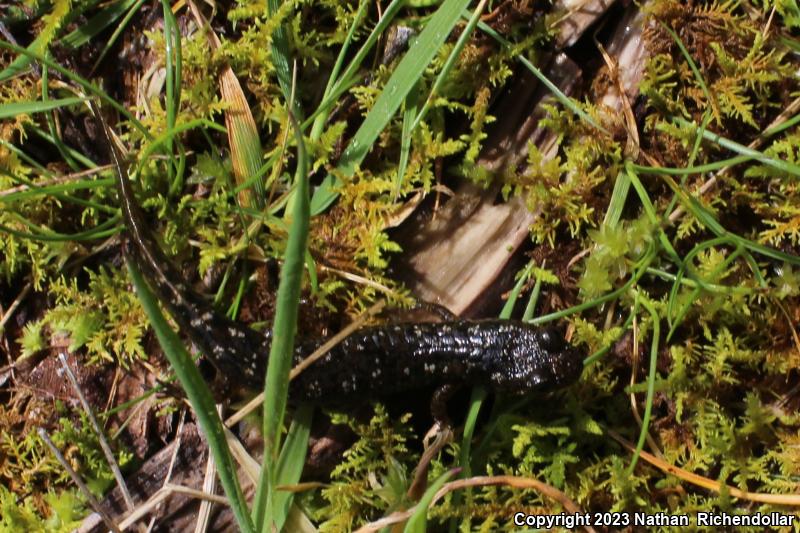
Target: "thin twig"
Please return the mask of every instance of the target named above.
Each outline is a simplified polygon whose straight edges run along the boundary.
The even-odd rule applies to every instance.
[[[59,359],[63,368],[68,377],[91,424],[98,438],[102,450],[111,469],[129,511],[135,508],[135,504],[125,482],[116,460],[104,434],[100,427],[94,414],[80,387],[74,374],[67,363],[63,353],[59,353]]]
[[[21,304],[22,300],[28,295],[32,288],[32,282],[28,282],[23,288],[4,314],[0,320],[0,331],[2,331],[7,323],[10,319],[16,310]]]
[[[89,505],[100,517],[107,527],[115,533],[122,533],[120,528],[116,525],[111,517],[104,511],[99,502],[94,496],[78,474],[74,471],[69,463],[52,441],[44,428],[38,428],[38,433],[48,447],[82,493],[86,498]]]
[[[364,277],[339,269],[320,264],[317,266],[323,271],[331,272],[338,275],[347,280],[366,286],[373,288],[390,296],[398,296],[396,291],[393,290],[386,286]]]

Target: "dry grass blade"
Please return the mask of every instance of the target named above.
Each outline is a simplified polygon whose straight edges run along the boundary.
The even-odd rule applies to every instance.
[[[179,418],[179,423],[176,434],[173,451],[169,463],[162,488],[168,486],[172,477],[178,455],[182,442],[182,436],[186,418],[186,414],[185,410],[181,410]],[[147,531],[148,533],[153,530],[156,519],[156,515],[155,513],[148,524]],[[155,510],[157,514],[159,509],[157,505]]]
[[[227,443],[235,460],[241,467],[247,478],[254,486],[257,484],[261,466],[250,454],[242,443],[226,426],[224,429]],[[263,398],[259,404],[263,403]]]
[[[30,292],[33,286],[32,282],[27,282],[23,288],[5,312],[0,319],[0,332],[2,332],[5,326]]]
[[[535,479],[512,476],[477,476],[470,478],[458,480],[447,483],[437,492],[431,503],[433,505],[449,492],[471,487],[494,486],[505,486],[522,489],[532,489],[560,503],[567,512],[575,514],[582,513],[581,509],[564,493],[552,486]],[[393,513],[388,516],[365,525],[358,529],[355,533],[370,533],[378,531],[386,527],[405,521],[415,513],[416,507],[404,511]],[[592,527],[588,526],[584,530],[590,533],[596,533]]]
[[[429,467],[431,462],[445,446],[454,440],[453,430],[449,427],[439,428],[438,423],[432,428],[436,431],[434,441],[426,448],[417,465],[414,472],[414,478],[405,495],[413,501],[418,501],[426,490]]]
[[[166,484],[149,499],[137,508],[120,523],[119,528],[126,529],[146,515],[157,508],[161,503],[173,494],[183,494],[197,499],[209,501],[223,505],[228,506],[229,502],[225,497],[204,492],[186,487],[173,484]]]
[[[213,502],[206,500],[202,500],[197,514],[197,518],[195,526],[195,533],[202,533],[208,530],[212,522],[211,517],[211,513],[213,509]],[[202,489],[204,493],[211,494],[216,494],[217,490],[216,477],[216,468],[213,456],[209,453],[207,458],[206,469]],[[220,417],[223,415],[223,406],[218,403],[217,410]],[[226,432],[226,440],[228,436]]]
[[[290,374],[290,380],[293,379],[301,372],[315,361],[324,355],[348,336],[363,325],[368,319],[381,311],[385,305],[385,300],[375,304],[369,309],[312,353],[299,364],[293,368]],[[263,399],[264,393],[262,392],[251,400],[244,406],[225,421],[225,427],[231,427],[243,419],[263,403]]]
[[[229,66],[225,66],[218,81],[222,100],[229,104],[225,112],[225,118],[234,176],[237,187],[242,185],[258,173],[262,159],[262,149],[256,124],[238,78]],[[242,189],[239,193],[239,202],[244,206],[262,207],[264,197],[263,179],[259,179],[254,182],[254,189]],[[214,50],[222,44],[194,2],[189,1],[188,4],[199,26],[205,28],[210,45]]]
[[[231,105],[225,110],[225,120],[227,129],[234,175],[237,186],[241,185],[257,174],[261,165],[261,146],[257,128],[246,99],[238,80],[230,67],[226,67],[221,75],[219,83],[223,101],[227,102]],[[264,195],[263,183],[261,179],[255,181],[253,192],[247,189],[240,191],[239,200],[244,206],[260,206],[263,201]]]
[[[671,464],[644,451],[639,451],[640,458],[666,473],[692,484],[718,493],[724,490],[732,497],[755,502],[782,505],[800,506],[800,494],[786,494],[788,495],[747,492],[728,485],[724,485],[711,479],[693,473]],[[608,430],[608,434],[625,448],[630,451],[635,451],[636,447],[631,443],[612,430]]]
[[[309,366],[322,357],[334,347],[352,333],[362,326],[368,319],[381,311],[385,305],[385,301],[381,301],[376,303],[339,333],[330,339],[292,369],[290,375],[290,380],[293,379]]]

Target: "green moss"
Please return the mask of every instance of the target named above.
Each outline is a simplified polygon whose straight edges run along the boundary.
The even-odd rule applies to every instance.
[[[24,405],[24,413],[18,413],[16,407],[11,405],[0,408],[0,454],[3,458],[0,469],[0,531],[72,531],[86,513],[84,498],[71,485],[70,478],[46,447],[36,431],[35,426],[46,423],[41,417],[47,413],[47,404],[34,396],[23,397],[19,393],[15,399]],[[90,424],[83,414],[74,420],[63,415],[48,432],[52,440],[94,494],[100,497],[115,481]],[[131,462],[132,454],[121,450],[115,459],[123,470]],[[65,407],[58,403],[58,411],[66,415]],[[120,449],[119,443],[112,443],[113,448]]]
[[[322,522],[319,528],[323,532],[346,531],[365,520],[376,519],[384,512],[389,512],[409,503],[404,499],[409,480],[408,465],[413,463],[417,455],[409,451],[407,443],[412,436],[408,415],[393,421],[382,406],[376,404],[375,413],[367,424],[342,415],[334,415],[331,421],[349,425],[358,437],[356,443],[345,453],[342,462],[331,472],[331,484],[319,493],[325,504],[316,513]]]

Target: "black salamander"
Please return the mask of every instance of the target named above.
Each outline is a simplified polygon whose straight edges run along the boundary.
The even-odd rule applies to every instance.
[[[323,401],[327,403],[362,401],[431,386],[486,385],[495,391],[518,393],[551,391],[575,382],[582,371],[582,354],[554,331],[511,320],[489,320],[479,321],[453,320],[439,323],[414,323],[364,327],[356,331],[299,375],[290,385],[290,394],[294,400]],[[180,281],[181,277],[153,238],[142,210],[136,201],[127,173],[127,167],[110,136],[110,132],[103,126],[119,184],[123,213],[129,236],[126,249],[153,290],[185,333],[229,380],[257,390],[263,388],[266,364],[272,332],[259,333],[216,312],[202,297]],[[294,355],[295,365],[322,344],[323,338],[298,341]]]

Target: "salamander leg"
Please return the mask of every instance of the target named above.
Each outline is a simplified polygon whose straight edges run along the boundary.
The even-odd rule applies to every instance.
[[[414,479],[407,493],[410,498],[415,500],[420,498],[424,492],[427,485],[427,473],[431,460],[436,457],[443,447],[453,439],[452,425],[447,410],[447,402],[460,387],[451,383],[446,383],[435,390],[431,400],[431,414],[435,422],[423,439],[423,445],[425,450],[415,471]]]
[[[459,318],[444,306],[424,301],[416,301],[412,307],[404,309],[393,308],[385,311],[392,311],[386,314],[386,319],[388,323],[397,324],[421,322],[419,323],[434,323],[454,321]]]
[[[447,404],[454,394],[460,387],[451,383],[445,383],[435,390],[432,396],[430,410],[435,424],[440,430],[452,427],[447,408]]]
[[[417,310],[425,311],[442,319],[442,321],[452,321],[458,319],[457,315],[456,315],[447,308],[441,305],[425,301],[420,300],[415,303],[412,309]]]

